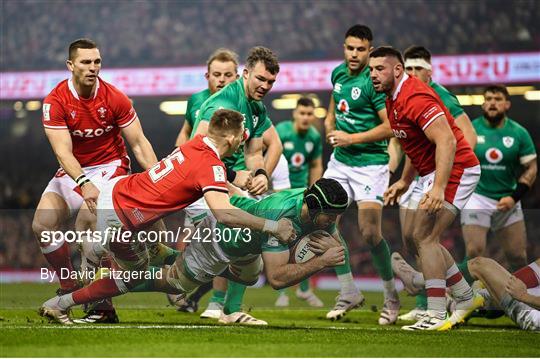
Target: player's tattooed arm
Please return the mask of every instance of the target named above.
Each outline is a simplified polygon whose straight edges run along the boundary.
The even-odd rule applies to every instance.
[[[80,164],[73,154],[72,142],[69,130],[65,129],[49,129],[45,128],[45,132],[55,155],[61,167],[80,187],[82,192],[83,197],[92,214],[96,214],[97,198],[99,195],[99,191],[95,185],[88,179],[84,175],[84,173]]]
[[[345,254],[343,246],[338,246],[330,248],[320,256],[316,256],[304,263],[289,263],[289,251],[277,252],[264,252],[262,253],[266,278],[270,284],[274,289],[280,289],[292,286],[300,282],[304,279],[325,268],[343,264],[345,260]]]
[[[280,157],[283,152],[283,147],[281,141],[277,132],[273,124],[263,134],[263,143],[266,150],[266,154],[264,159],[265,165],[265,169],[268,175],[271,176],[277,165],[279,161]]]
[[[476,146],[477,138],[476,130],[474,128],[470,119],[464,111],[463,113],[455,118],[455,123],[460,129],[463,133],[466,140],[469,144],[473,150]]]
[[[157,158],[154,151],[152,146],[148,140],[145,136],[140,123],[139,119],[137,118],[128,126],[122,129],[122,134],[126,139],[130,146],[138,162],[144,170],[148,169],[157,163]]]
[[[537,158],[534,158],[534,159],[524,164],[523,163],[524,171],[518,180],[518,183],[522,183],[526,185],[530,188],[532,188],[537,176]]]

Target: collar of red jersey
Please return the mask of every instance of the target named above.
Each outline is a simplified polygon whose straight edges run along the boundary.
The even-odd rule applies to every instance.
[[[212,143],[208,137],[204,136],[202,140],[207,145],[215,152],[218,158],[220,158],[219,152],[218,151],[214,144]]]
[[[68,87],[73,96],[78,100],[80,100],[79,96],[73,84],[73,78],[70,78],[68,81]],[[96,77],[96,86],[94,94],[93,99],[95,99],[98,93],[98,90],[100,86],[99,78]]]
[[[403,84],[409,77],[406,73],[405,73],[402,79],[398,85],[392,97],[392,100],[395,101],[400,91]]]

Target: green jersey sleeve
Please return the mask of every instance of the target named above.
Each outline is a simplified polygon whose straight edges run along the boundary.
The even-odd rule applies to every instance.
[[[193,108],[193,96],[188,100],[187,107],[185,117],[185,121],[193,128],[194,123],[196,119],[196,116],[193,116],[196,114],[192,114]]]
[[[526,129],[520,126],[520,134],[519,132],[520,140],[519,154],[520,164],[524,164],[528,162],[536,157],[536,151],[533,140],[530,135]]]
[[[259,116],[259,120],[255,126],[253,135],[251,137],[255,138],[259,138],[262,137],[265,131],[272,126],[272,123],[270,119],[267,114],[266,110],[262,104],[259,106],[261,107],[261,111]]]
[[[373,106],[377,112],[382,110],[386,108],[386,95],[383,93],[377,93],[375,90],[373,85],[369,86],[367,86],[368,88],[369,94],[368,94]],[[370,82],[371,84],[371,79]]]

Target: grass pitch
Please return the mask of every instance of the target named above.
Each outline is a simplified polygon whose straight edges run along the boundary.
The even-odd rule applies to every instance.
[[[197,315],[176,312],[167,302],[164,295],[157,293],[142,293],[130,294],[114,299],[122,323],[111,325],[91,325],[67,327],[49,323],[36,313],[40,304],[54,294],[55,286],[40,284],[1,284],[0,290],[0,357],[40,356],[44,357],[290,357],[506,357],[540,356],[539,334],[519,331],[508,318],[501,318],[496,320],[472,319],[469,324],[448,332],[403,332],[399,326],[381,327],[377,325],[378,313],[376,307],[382,304],[382,293],[366,293],[367,301],[363,309],[350,312],[347,317],[338,322],[329,322],[324,317],[327,309],[334,305],[335,292],[325,291],[317,292],[327,307],[323,310],[313,309],[295,298],[293,290],[288,290],[292,305],[287,309],[276,309],[273,305],[278,293],[268,287],[246,290],[245,306],[254,316],[269,322],[269,327],[260,328],[220,325],[213,321],[199,319]],[[408,309],[412,308],[413,298],[402,296],[403,306]],[[77,309],[74,316],[81,316],[83,312]],[[207,296],[200,303],[206,304]]]

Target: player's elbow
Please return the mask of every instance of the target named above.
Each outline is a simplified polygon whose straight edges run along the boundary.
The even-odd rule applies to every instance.
[[[269,276],[267,279],[268,282],[272,288],[272,289],[277,290],[283,289],[287,287],[287,283],[274,275],[275,276]]]

